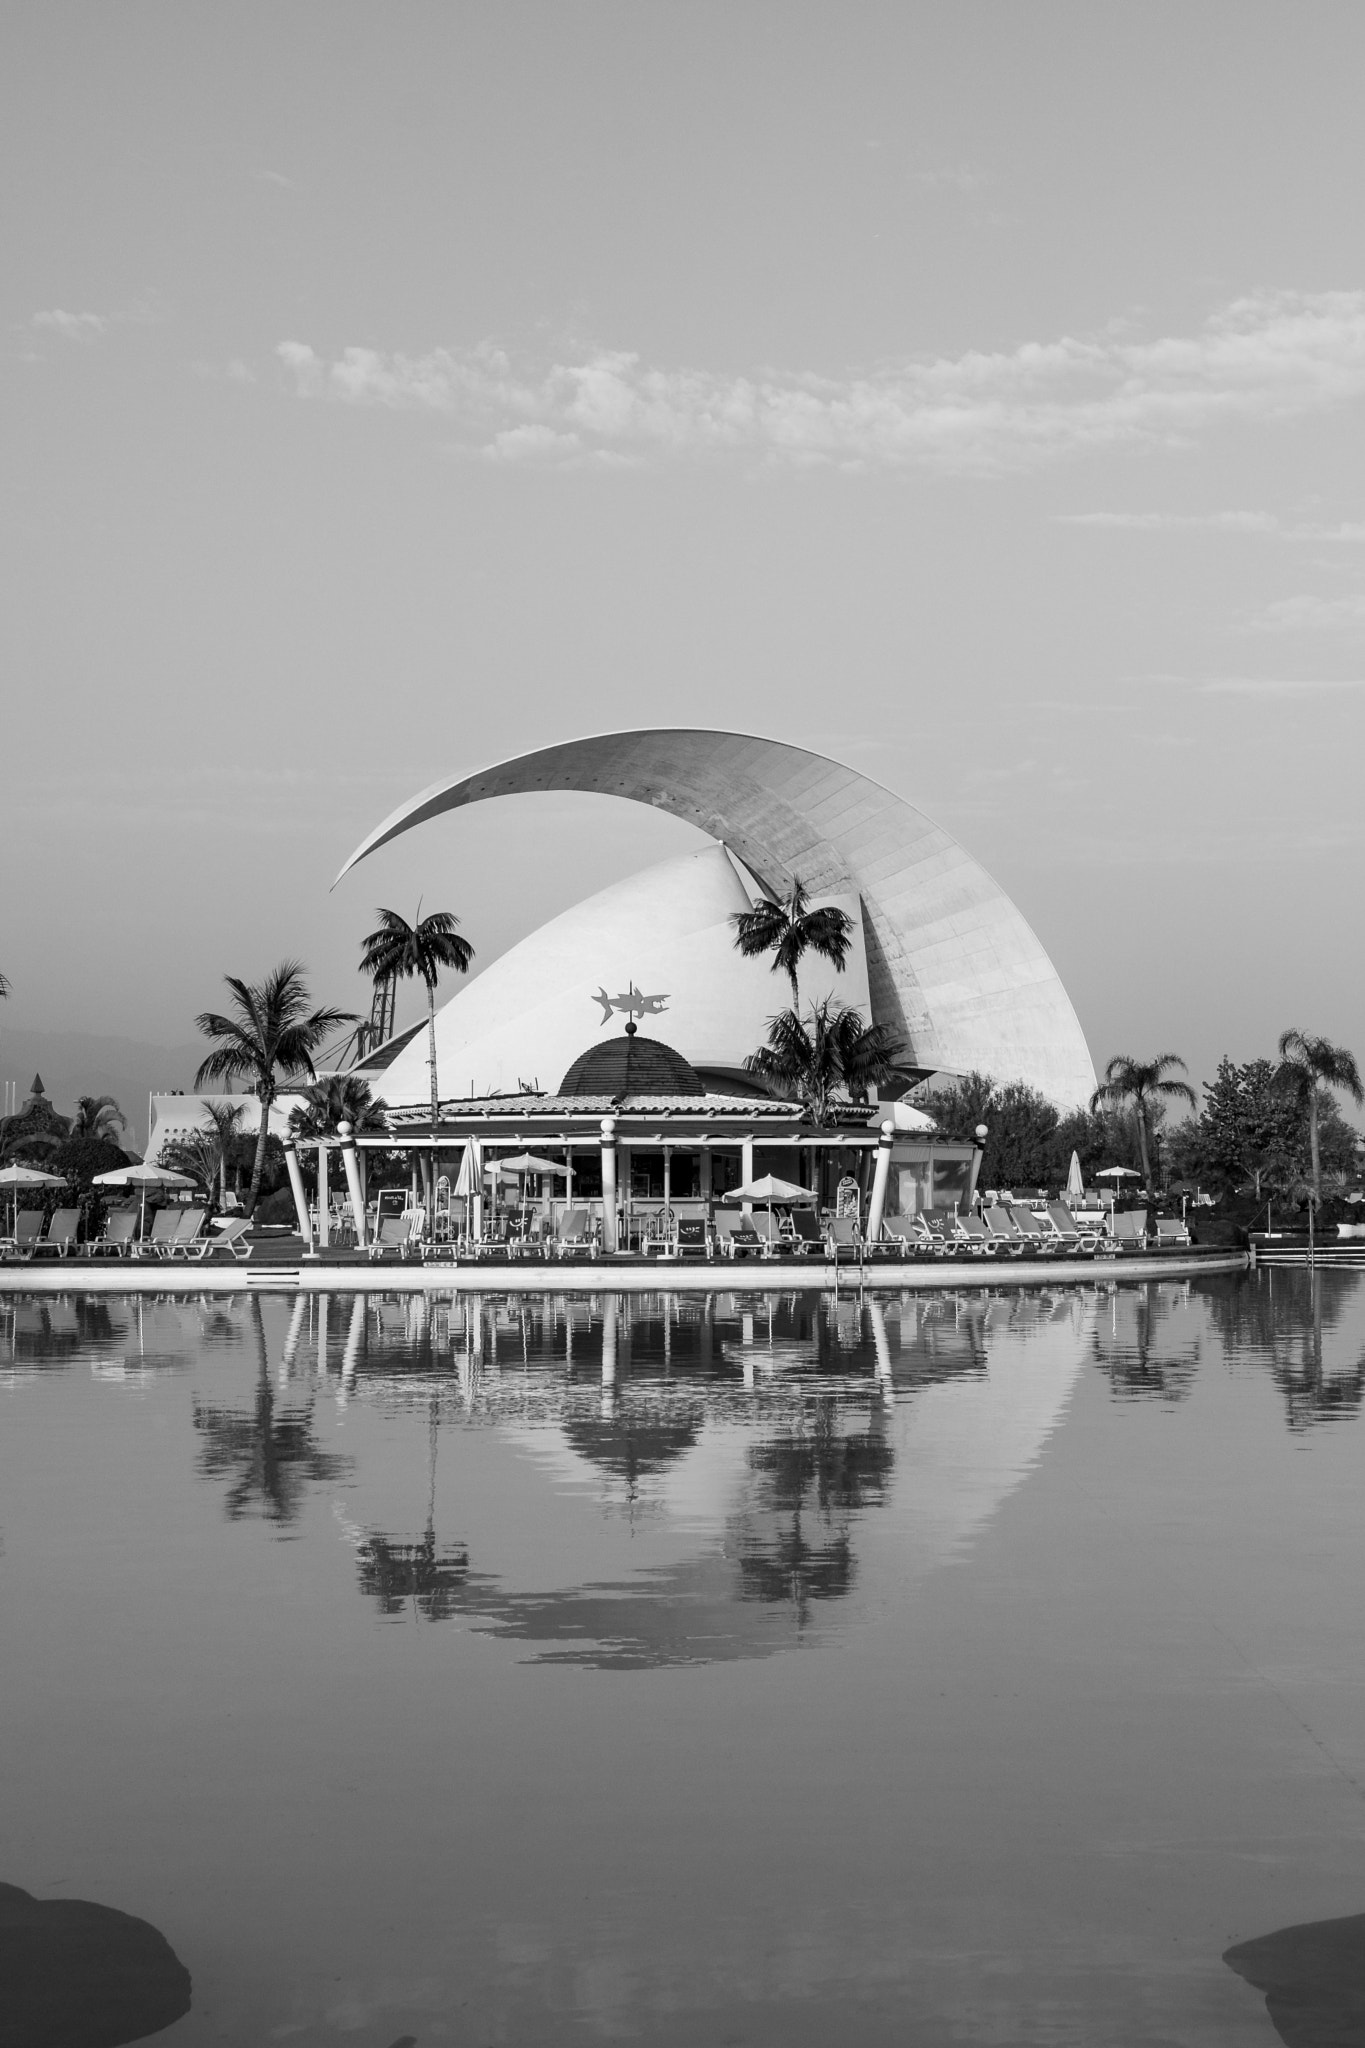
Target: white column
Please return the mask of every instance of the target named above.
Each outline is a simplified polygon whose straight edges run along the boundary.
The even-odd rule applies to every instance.
[[[355,1217],[358,1247],[363,1248],[367,1245],[367,1237],[363,1189],[352,1124],[344,1120],[337,1126],[342,1143],[343,1160],[348,1190]]]
[[[601,1154],[603,1221],[603,1247],[605,1254],[614,1254],[617,1249],[617,1153],[614,1118],[608,1117],[601,1120]]]
[[[754,1141],[752,1136],[743,1138],[742,1145],[741,1181],[747,1185],[754,1180]],[[742,1214],[752,1215],[752,1204],[747,1201],[741,1204]]]
[[[975,1132],[976,1144],[971,1158],[965,1204],[966,1209],[969,1214],[974,1204],[980,1171],[984,1156],[985,1145],[989,1134],[989,1129],[984,1123],[976,1127]]]
[[[299,1227],[307,1252],[312,1250],[312,1231],[301,1173],[296,1144],[292,1138],[286,1138],[284,1142],[285,1159]]]
[[[328,1149],[325,1143],[319,1143],[317,1149],[317,1169],[318,1191],[317,1197],[318,1219],[317,1239],[319,1247],[326,1246],[329,1240],[329,1218]]]
[[[889,1120],[881,1124],[875,1160],[874,1175],[867,1221],[867,1241],[874,1242],[881,1237],[891,1161],[891,1150],[895,1125]]]

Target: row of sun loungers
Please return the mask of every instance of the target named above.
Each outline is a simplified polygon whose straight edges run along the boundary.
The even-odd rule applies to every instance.
[[[12,1259],[116,1257],[132,1260],[169,1260],[202,1261],[221,1251],[240,1261],[250,1257],[251,1245],[246,1240],[249,1222],[240,1217],[218,1224],[211,1233],[206,1229],[207,1209],[167,1205],[157,1212],[145,1239],[137,1236],[140,1213],[137,1207],[109,1211],[103,1231],[96,1239],[78,1240],[79,1211],[74,1208],[54,1210],[44,1229],[41,1211],[19,1211],[12,1239],[0,1241],[0,1255]]]

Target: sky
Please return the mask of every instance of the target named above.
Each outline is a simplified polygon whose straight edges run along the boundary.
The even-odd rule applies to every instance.
[[[1359,922],[1365,722],[1365,124],[1365,12],[1355,5],[706,5],[64,5],[0,10],[0,821],[8,885],[0,918],[0,1072],[61,1031],[185,1049],[228,972],[254,979],[291,954],[321,1001],[362,1007],[357,948],[378,904],[455,910],[482,966],[549,916],[621,874],[698,842],[683,824],[604,798],[508,799],[420,828],[329,889],[348,852],[394,806],[427,783],[587,730],[684,723],[762,732],[842,758],[906,796],[958,837],[1011,894],[1054,958],[1096,1058],[1175,1050],[1200,1082],[1297,1025],[1365,1050]]]

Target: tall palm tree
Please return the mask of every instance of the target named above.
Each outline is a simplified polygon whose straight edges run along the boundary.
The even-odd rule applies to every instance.
[[[1186,1081],[1170,1078],[1174,1069],[1187,1072],[1186,1063],[1174,1053],[1163,1053],[1144,1063],[1128,1055],[1115,1055],[1107,1065],[1103,1080],[1090,1099],[1091,1112],[1103,1108],[1119,1110],[1130,1103],[1134,1112],[1145,1187],[1152,1188],[1151,1154],[1155,1109],[1177,1098],[1193,1109],[1196,1105],[1195,1092]]]
[[[435,1024],[435,994],[440,972],[445,968],[465,973],[475,953],[471,943],[458,933],[459,919],[448,911],[439,911],[422,918],[420,901],[413,925],[392,909],[378,908],[379,926],[362,941],[361,971],[375,981],[421,978],[427,991],[431,1112],[433,1137],[439,1120],[439,1100]]]
[[[887,1025],[866,1023],[855,1006],[847,1006],[839,1014],[834,1028],[841,1074],[853,1103],[867,1103],[871,1085],[881,1086],[899,1075],[898,1063],[905,1050],[903,1043]]]
[[[788,895],[780,902],[766,900],[749,911],[732,914],[731,922],[736,932],[735,944],[743,956],[750,959],[772,953],[771,971],[786,973],[791,987],[791,1011],[799,1016],[800,1006],[798,972],[800,961],[808,951],[829,960],[842,972],[852,945],[852,920],[835,906],[810,907],[808,891],[800,878],[794,878]]]
[[[77,1138],[107,1142],[124,1149],[124,1140],[128,1133],[127,1122],[116,1099],[110,1095],[92,1096],[79,1096],[70,1134],[73,1139]]]
[[[1282,1033],[1278,1042],[1280,1065],[1276,1078],[1307,1108],[1314,1207],[1321,1205],[1322,1183],[1319,1147],[1319,1090],[1326,1086],[1342,1090],[1359,1106],[1365,1099],[1365,1091],[1355,1056],[1348,1049],[1334,1045],[1327,1038],[1291,1028]]]
[[[233,997],[229,1015],[205,1011],[196,1018],[197,1028],[216,1043],[196,1073],[195,1088],[248,1076],[260,1102],[260,1121],[247,1207],[253,1213],[259,1193],[268,1132],[268,1109],[277,1096],[279,1077],[305,1073],[311,1081],[316,1078],[312,1055],[338,1026],[356,1021],[354,1015],[329,1006],[312,1010],[301,963],[287,959],[256,985],[232,976],[224,977]]]

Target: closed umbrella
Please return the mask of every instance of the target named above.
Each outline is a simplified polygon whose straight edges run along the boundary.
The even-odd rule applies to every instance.
[[[62,1178],[31,1167],[15,1164],[0,1170],[0,1187],[14,1190],[14,1214],[13,1231],[17,1233],[17,1193],[20,1188],[64,1185]]]
[[[196,1184],[192,1178],[167,1168],[151,1166],[143,1162],[94,1176],[94,1185],[135,1187],[141,1189],[141,1206],[140,1235],[145,1236],[147,1189],[191,1188]]]
[[[1078,1152],[1073,1149],[1065,1191],[1068,1199],[1080,1199],[1084,1194],[1084,1182]]]

